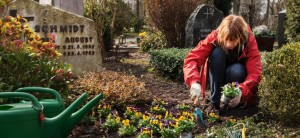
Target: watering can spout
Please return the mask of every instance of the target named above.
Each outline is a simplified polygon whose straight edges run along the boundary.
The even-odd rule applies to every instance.
[[[58,115],[54,117],[50,118],[45,118],[44,127],[44,131],[51,135],[52,134],[54,134],[55,135],[51,137],[56,137],[55,134],[59,134],[59,132],[63,127],[63,125],[67,122],[64,120],[68,120],[68,119],[75,110],[76,109],[81,105],[88,96],[86,93],[84,93],[66,109]]]
[[[103,97],[103,94],[99,94],[90,101],[80,109],[72,114],[67,121],[63,127],[62,132],[62,136],[64,137],[68,137],[69,134],[75,126],[89,111],[99,103],[100,99],[104,98]]]
[[[93,108],[99,101],[103,96],[104,95],[100,94],[94,98],[80,109],[78,110],[77,110],[79,106],[83,103],[88,96],[86,93],[84,93],[66,109],[61,113],[55,117],[51,118],[45,118],[45,131],[50,134],[61,134],[57,137],[63,137],[67,138],[69,133],[70,133],[77,123],[81,120],[83,116]],[[48,131],[53,131],[53,133],[52,133]]]

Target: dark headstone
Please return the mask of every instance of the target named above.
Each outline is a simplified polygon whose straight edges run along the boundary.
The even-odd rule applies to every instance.
[[[211,5],[204,4],[197,7],[190,16],[187,22],[186,29],[185,27],[186,34],[185,43],[185,47],[195,47],[199,42],[201,40],[205,39],[208,34],[213,30],[216,29],[224,17],[223,13]]]
[[[284,25],[286,18],[286,10],[284,10],[278,13],[278,29],[277,27],[278,31],[277,33],[278,37],[278,48],[279,48],[284,44],[286,43],[285,35],[284,34],[285,30]]]

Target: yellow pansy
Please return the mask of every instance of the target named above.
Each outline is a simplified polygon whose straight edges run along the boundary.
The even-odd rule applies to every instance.
[[[219,115],[216,114],[212,112],[211,111],[210,116],[214,118],[219,118]]]
[[[116,118],[116,122],[119,123],[120,121],[120,117],[118,115]]]
[[[176,123],[174,127],[174,128],[178,128],[179,122],[176,121]]]
[[[167,112],[166,110],[165,118],[167,118],[169,114],[168,110]]]
[[[125,127],[126,126],[130,125],[130,121],[127,119],[125,120],[123,120],[122,123]]]
[[[162,119],[162,115],[157,115],[156,118],[161,119]]]
[[[160,107],[156,106],[152,109],[157,110],[159,110],[159,108]]]
[[[186,120],[186,117],[184,116],[179,116],[181,117],[177,120],[182,121]]]
[[[140,117],[141,116],[141,112],[137,112],[134,114],[138,117]]]
[[[230,118],[229,121],[231,124],[235,124],[236,123],[236,119]]]
[[[157,119],[153,119],[155,120],[151,120],[150,123],[150,124],[154,124],[154,125],[159,123]]]
[[[132,107],[126,107],[126,109],[128,112],[132,112]]]
[[[143,115],[143,120],[145,121],[149,119],[149,116],[145,115]]]

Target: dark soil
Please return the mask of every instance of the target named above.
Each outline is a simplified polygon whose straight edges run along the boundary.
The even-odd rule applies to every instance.
[[[169,103],[187,103],[193,105],[191,100],[189,98],[189,91],[184,83],[176,82],[170,80],[166,80],[166,79],[158,75],[151,67],[149,63],[150,58],[148,54],[138,53],[132,53],[127,56],[123,57],[119,60],[115,60],[112,58],[104,62],[104,69],[122,73],[125,72],[137,76],[138,80],[145,83],[145,86],[149,93],[150,98],[159,98]],[[76,126],[69,137],[70,138],[79,138],[77,137],[86,138],[90,138],[107,137],[99,128],[85,123],[80,123]],[[225,114],[221,116],[223,119],[232,116],[236,118],[241,118],[248,117],[252,116],[258,112],[257,106],[255,106],[244,109],[239,108],[227,110]],[[200,133],[206,130],[203,128],[199,127],[197,132]],[[206,94],[208,98],[210,92],[207,90]]]

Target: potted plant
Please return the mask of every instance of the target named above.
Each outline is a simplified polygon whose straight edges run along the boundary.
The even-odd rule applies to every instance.
[[[233,83],[229,83],[225,85],[222,87],[222,91],[223,95],[221,97],[221,101],[226,105],[228,105],[231,99],[235,97],[236,96],[241,94],[241,91],[239,87],[238,88],[239,84],[238,82],[231,82]]]
[[[275,40],[275,35],[276,33],[274,31],[268,30],[267,26],[263,25],[259,26],[258,26],[253,29],[253,32],[257,42],[258,48],[261,51],[266,51],[270,52],[273,51],[273,48]]]

